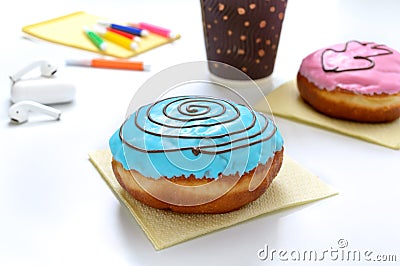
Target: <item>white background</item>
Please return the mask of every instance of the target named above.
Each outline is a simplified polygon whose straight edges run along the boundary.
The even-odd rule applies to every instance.
[[[346,239],[351,250],[370,250],[376,254],[395,254],[400,262],[400,218],[398,204],[400,200],[400,152],[334,133],[279,118],[277,122],[285,140],[285,152],[340,192],[338,196],[268,215],[156,252],[132,216],[118,201],[88,160],[88,152],[108,147],[108,139],[123,121],[128,105],[136,90],[155,73],[175,64],[206,59],[201,20],[200,2],[195,0],[167,1],[135,1],[131,0],[103,1],[75,0],[60,2],[45,0],[30,1],[14,0],[0,8],[1,36],[0,69],[0,265],[290,265],[301,265],[306,263],[281,262],[277,259],[261,261],[257,258],[257,251],[267,245],[272,249],[297,250],[328,250],[337,248],[339,239]],[[33,60],[48,58],[88,58],[96,55],[74,49],[23,38],[22,26],[80,10],[118,20],[141,20],[171,28],[182,34],[182,38],[173,44],[161,47],[135,58],[152,64],[151,72],[138,72],[82,68],[61,68],[57,76],[68,79],[76,85],[77,93],[75,103],[58,106],[63,112],[62,119],[56,122],[40,116],[32,117],[31,122],[18,126],[10,125],[7,113],[10,103],[10,83],[8,76]],[[294,78],[303,57],[318,48],[352,39],[383,43],[400,51],[400,2],[392,0],[347,1],[289,0],[272,85],[264,90],[271,90],[283,82]],[[320,265],[338,263],[326,258]],[[376,262],[368,265],[380,265]]]

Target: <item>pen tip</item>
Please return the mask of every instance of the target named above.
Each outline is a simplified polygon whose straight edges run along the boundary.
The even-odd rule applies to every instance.
[[[140,35],[143,36],[148,36],[149,35],[149,31],[144,29],[145,30],[142,30]]]
[[[107,48],[107,43],[106,42],[102,42],[99,47],[102,51],[105,51]]]
[[[136,42],[132,42],[130,46],[132,50],[136,50],[138,48],[138,44]]]
[[[106,21],[102,20],[98,20],[100,21],[97,21],[97,25],[98,24],[102,26],[105,26],[106,27],[110,25],[110,23]]]
[[[175,32],[170,32],[168,35],[169,38],[173,39],[177,37],[177,34],[173,33]]]
[[[146,71],[150,71],[151,67],[151,65],[147,64],[143,64],[143,70]]]
[[[108,31],[107,30],[104,26],[98,25],[97,24],[94,28],[94,31],[99,34],[104,34]]]

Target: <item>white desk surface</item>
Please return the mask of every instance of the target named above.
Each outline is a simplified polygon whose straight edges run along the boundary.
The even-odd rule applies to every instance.
[[[339,238],[348,241],[348,250],[373,251],[372,255],[397,255],[397,264],[400,260],[400,217],[398,204],[400,200],[400,152],[338,134],[280,118],[276,121],[285,139],[286,153],[341,192],[337,196],[259,218],[156,252],[134,219],[118,201],[88,159],[88,151],[107,148],[109,137],[122,123],[130,100],[138,88],[155,73],[175,64],[206,59],[205,54],[199,1],[151,1],[90,1],[86,0],[57,2],[46,0],[31,1],[15,0],[0,9],[2,29],[0,74],[0,265],[246,265],[290,265],[278,259],[262,261],[257,258],[257,251],[267,245],[271,249],[291,251],[315,250],[319,251],[337,249]],[[182,34],[182,39],[171,45],[167,45],[141,55],[136,58],[153,64],[151,72],[136,72],[83,68],[62,68],[58,74],[73,81],[77,87],[76,102],[59,106],[64,111],[60,122],[32,118],[32,122],[17,126],[10,125],[7,111],[10,105],[8,76],[32,60],[47,58],[90,57],[90,53],[70,48],[22,38],[21,26],[30,24],[80,10],[107,17],[125,20],[139,19],[172,28]],[[320,47],[353,39],[383,43],[400,50],[400,2],[384,0],[331,0],[327,1],[309,0],[289,0],[273,80],[274,87],[295,77],[302,58]],[[318,265],[342,264],[340,260],[334,261],[326,256]],[[369,265],[397,265],[393,263],[369,262]],[[307,260],[293,265],[309,264]]]

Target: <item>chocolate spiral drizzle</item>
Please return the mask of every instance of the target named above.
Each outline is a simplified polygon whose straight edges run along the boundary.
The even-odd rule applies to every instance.
[[[176,130],[180,133],[180,129],[197,128],[207,128],[219,125],[225,125],[227,129],[229,124],[237,122],[244,123],[240,120],[241,114],[239,108],[229,101],[210,97],[190,96],[176,97],[164,99],[154,103],[149,106],[143,106],[136,111],[134,118],[134,124],[142,132],[162,138],[193,139],[220,139],[224,137],[236,135],[250,130],[256,126],[257,118],[255,112],[250,108],[245,106],[251,115],[251,121],[249,125],[230,132],[205,136],[185,134],[165,134],[146,129],[139,121],[139,115],[144,107],[148,107],[146,114],[145,121],[159,126],[164,129],[171,130]],[[273,128],[267,136],[256,138],[265,132],[270,122],[270,121],[265,115],[260,113],[265,119],[265,124],[256,132],[252,134],[225,141],[212,145],[187,146],[165,149],[144,149],[126,141],[123,136],[123,128],[129,120],[128,118],[120,128],[119,135],[122,142],[131,148],[141,152],[150,153],[161,153],[191,150],[196,157],[199,153],[208,154],[220,154],[247,147],[269,140],[276,133],[276,127],[273,123]],[[152,116],[152,111],[161,105],[164,122],[159,121]],[[171,109],[176,109],[179,116],[171,115]],[[234,146],[234,143],[249,140],[244,144]],[[224,147],[231,146],[220,150],[207,150],[207,149]],[[223,115],[227,114],[227,107],[232,114],[224,118]],[[212,113],[213,109],[216,113]],[[164,121],[169,120],[169,122]]]
[[[322,68],[324,72],[332,72],[337,73],[349,71],[355,71],[372,69],[375,65],[375,61],[370,58],[374,57],[387,55],[392,54],[393,54],[393,52],[387,48],[381,46],[385,46],[381,44],[376,44],[371,46],[371,50],[376,50],[381,51],[380,53],[369,55],[359,55],[353,56],[354,61],[355,60],[364,60],[368,62],[369,63],[367,66],[363,67],[346,68],[340,69],[338,65],[334,68],[328,68],[325,66],[324,57],[327,52],[341,53],[345,53],[347,51],[349,43],[358,43],[359,45],[366,46],[374,43],[369,42],[364,43],[357,41],[353,40],[345,43],[345,47],[341,50],[337,50],[332,48],[328,48],[323,51],[321,55],[321,62]]]

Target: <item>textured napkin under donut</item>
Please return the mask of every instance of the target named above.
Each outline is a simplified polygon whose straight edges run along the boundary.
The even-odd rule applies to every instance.
[[[279,116],[320,127],[354,137],[373,143],[394,149],[400,149],[400,118],[390,123],[380,123],[376,124],[368,123],[361,123],[348,121],[332,118],[317,112],[303,101],[300,96],[297,87],[296,81],[288,81],[267,95],[266,98],[269,104],[273,114]],[[266,109],[265,100],[262,100],[254,106],[255,110],[262,112],[270,112]]]
[[[264,214],[274,211],[307,203],[313,201],[331,196],[336,195],[337,191],[319,179],[319,178],[285,155],[282,168],[265,194],[255,201],[236,211],[224,214],[181,214],[155,209],[147,206],[133,199],[118,183],[113,173],[111,166],[111,162],[112,156],[110,150],[100,150],[89,153],[90,160],[122,204],[126,206],[137,221],[157,250],[163,249],[171,246],[217,230],[231,226],[258,216]]]

